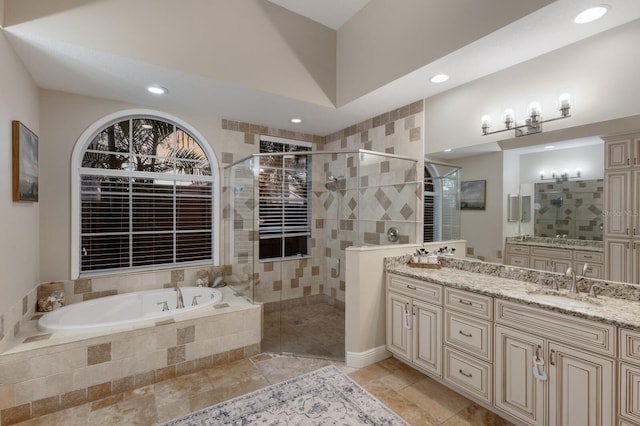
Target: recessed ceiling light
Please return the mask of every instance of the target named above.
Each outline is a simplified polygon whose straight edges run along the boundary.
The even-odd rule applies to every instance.
[[[433,83],[441,83],[447,81],[449,78],[449,76],[445,74],[439,74],[434,76],[429,80]]]
[[[450,152],[453,150],[451,149],[445,149],[444,152]]]
[[[153,86],[148,86],[147,89],[150,93],[160,95],[166,94],[168,91],[167,89],[161,86],[155,85],[151,85]]]
[[[302,123],[302,119],[298,118],[292,118],[291,117],[290,122],[296,124]]]
[[[552,149],[556,147],[552,145],[547,145],[549,146],[545,146],[544,149]]]
[[[574,18],[574,22],[578,24],[588,23],[596,20],[600,18],[605,14],[606,14],[610,6],[606,5],[600,5],[588,9],[580,13]]]

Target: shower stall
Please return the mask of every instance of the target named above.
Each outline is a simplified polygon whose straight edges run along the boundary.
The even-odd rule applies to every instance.
[[[341,360],[345,359],[345,248],[352,246],[416,243],[420,235],[422,183],[419,179],[416,160],[395,155],[362,150],[348,151],[302,151],[254,154],[226,167],[224,171],[222,210],[223,257],[226,281],[235,291],[263,307],[262,351]]]

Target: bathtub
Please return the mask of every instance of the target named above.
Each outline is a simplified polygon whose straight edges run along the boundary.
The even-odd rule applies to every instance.
[[[205,308],[216,304],[222,300],[222,293],[216,289],[205,287],[180,287],[183,295],[184,308],[177,309],[177,293],[175,289],[171,288],[127,293],[95,299],[69,305],[43,315],[38,322],[38,329],[43,332],[87,332],[133,328],[146,323],[151,324],[173,316]],[[165,303],[168,310],[164,311]]]

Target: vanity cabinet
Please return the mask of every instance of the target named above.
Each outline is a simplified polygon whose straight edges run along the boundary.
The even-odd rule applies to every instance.
[[[619,425],[640,425],[640,331],[621,330],[619,336],[615,326],[466,290],[387,273],[387,349],[401,360],[484,406],[517,423],[539,426],[610,426],[619,418]],[[599,260],[595,257],[580,259],[584,261]],[[582,255],[591,256],[591,252],[585,250]]]
[[[439,377],[442,373],[442,360],[441,356],[442,348],[442,286],[395,275],[387,274],[387,320],[386,333],[387,349],[399,358],[409,362]]]
[[[564,274],[570,266],[578,275],[582,275],[584,265],[588,264],[587,269],[584,274],[585,277],[600,279],[604,278],[604,253],[597,251],[561,248],[534,246],[529,246],[522,244],[505,243],[505,264],[509,265],[559,273]]]
[[[444,380],[454,387],[471,394],[490,404],[492,403],[493,371],[493,342],[493,301],[491,297],[461,290],[444,287],[444,371],[443,376]]]
[[[496,406],[497,407],[531,425],[613,425],[615,420],[615,327],[540,309],[496,299],[496,346],[495,350]],[[534,368],[538,369],[538,378],[534,374]],[[534,367],[534,360],[539,361],[538,365]]]
[[[604,231],[605,257],[605,279],[635,283],[640,283],[640,274],[634,270],[633,264],[640,258],[640,134],[629,134],[605,139],[605,168]]]

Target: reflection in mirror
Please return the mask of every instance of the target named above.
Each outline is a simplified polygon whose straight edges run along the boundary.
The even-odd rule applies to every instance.
[[[424,196],[423,194],[424,211],[423,240],[425,242],[456,240],[460,239],[460,168],[454,165],[425,160]]]
[[[529,195],[521,195],[520,197],[521,203],[521,207],[520,205],[521,210],[520,221],[526,223],[531,221],[532,201],[532,197]]]
[[[520,205],[520,194],[508,194],[508,222],[516,222],[520,221],[521,217],[520,210],[521,212]]]
[[[535,183],[535,216],[534,235],[538,237],[550,237],[598,241],[602,241],[603,235],[603,214],[604,184],[603,179],[595,179],[591,180],[571,181],[559,181],[548,183]]]

